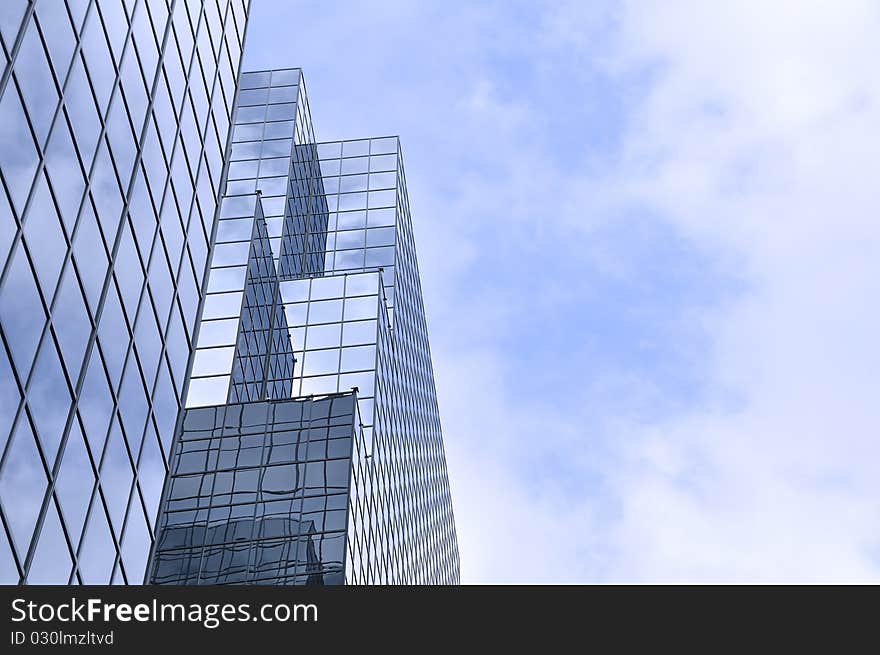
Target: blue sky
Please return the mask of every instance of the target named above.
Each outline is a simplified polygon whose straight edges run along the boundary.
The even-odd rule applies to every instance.
[[[879,581],[880,575],[878,345],[880,284],[877,165],[880,154],[880,74],[877,69],[880,10],[875,3],[733,3],[334,2],[253,0],[244,69],[303,67],[318,140],[399,134],[402,139],[460,543],[463,582]]]

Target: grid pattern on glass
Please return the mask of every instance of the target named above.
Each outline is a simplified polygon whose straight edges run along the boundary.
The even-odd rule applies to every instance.
[[[248,6],[247,0],[91,0],[8,0],[0,13],[0,38],[5,68],[0,83],[0,327],[0,536],[0,583],[141,583],[189,358],[222,171]]]
[[[289,398],[291,394],[291,382],[294,364],[291,341],[284,311],[278,300],[279,290],[279,279],[269,243],[265,220],[263,216],[258,192],[244,288],[242,307],[229,388],[228,402],[243,402],[268,398]]]
[[[302,398],[189,409],[185,411],[182,430],[171,466],[150,578],[157,584],[266,584],[291,585],[340,584],[343,578],[353,440],[359,426],[354,392],[317,398]]]
[[[222,200],[202,322],[204,337],[200,335],[187,405],[192,406],[217,403],[228,386],[231,394],[240,393],[231,385],[233,343],[230,339],[242,305],[252,301],[245,293],[250,271],[259,265],[254,257],[265,255],[267,240],[283,290],[286,282],[298,279],[339,277],[340,289],[344,274],[382,271],[383,302],[387,307],[389,321],[393,323],[397,240],[397,183],[400,158],[396,137],[294,147],[289,160],[288,184],[279,184],[275,190],[285,195],[265,196],[263,179],[260,175],[265,159],[250,160],[248,193],[229,194],[233,181],[227,182],[227,193]],[[346,176],[320,177],[310,160],[304,162],[297,158],[307,149],[321,157],[336,155],[344,158],[320,160],[321,171],[329,161],[333,170],[347,168],[345,155],[366,152],[366,171],[372,165],[383,170],[370,175],[378,186],[392,186],[383,190],[383,199],[361,209],[330,212],[338,206],[340,180]],[[314,306],[315,314],[331,312],[342,305],[328,298]],[[299,358],[302,365],[296,378],[318,369]],[[295,329],[290,337],[294,350],[303,348]],[[355,316],[355,305],[366,306],[367,301],[352,301],[349,316]],[[253,225],[258,212],[262,214],[266,227]],[[230,399],[256,399],[250,395],[229,395]],[[256,82],[243,82],[242,93],[246,93]],[[261,186],[259,209],[254,189]],[[271,283],[267,281],[260,288],[266,292]],[[288,341],[281,335],[275,335],[283,344]],[[299,98],[305,97],[301,81]],[[239,163],[232,157],[229,168]],[[260,259],[268,272],[269,263]],[[283,297],[275,302],[287,303]],[[372,196],[364,195],[364,203]]]
[[[275,302],[252,302],[247,299],[258,294],[247,287],[239,319],[239,308],[231,303],[225,308],[228,313],[203,317],[187,400],[187,407],[215,405],[238,396],[238,380],[248,374],[248,393],[262,389],[262,399],[340,392],[358,388],[361,415],[367,418],[368,434],[373,413],[379,326],[387,326],[387,311],[384,300],[381,272],[373,272],[288,280],[263,285],[258,291],[276,291]],[[262,313],[260,326],[256,326],[256,319],[245,318],[256,304]],[[259,361],[245,370],[242,362],[251,355]],[[234,355],[232,376],[226,368]],[[275,318],[272,326],[267,328],[270,312]],[[260,399],[249,395],[246,400]]]
[[[263,207],[272,251],[278,263],[278,269],[286,278],[322,273],[324,244],[319,240],[326,231],[327,212],[317,160],[305,86],[299,68],[243,74],[239,93],[224,204],[226,209],[222,218],[240,218],[239,207],[248,195],[258,191],[262,193]],[[222,257],[216,257],[213,264],[217,269],[229,265]]]
[[[389,324],[379,330],[375,406],[370,431],[364,431],[371,449],[371,457],[365,475],[356,477],[349,545],[350,563],[346,570],[346,581],[354,584],[375,583],[456,583],[459,578],[459,558],[434,380],[403,163],[398,149],[397,158],[394,265],[389,313],[394,313],[393,329]],[[344,159],[346,151],[344,141],[340,152]]]
[[[344,580],[350,583],[456,583],[459,575],[458,552],[405,178],[398,138],[388,137],[314,144],[301,73],[296,69],[242,74],[239,108],[233,120],[231,171],[221,208],[205,303],[186,404],[188,408],[219,405],[227,400],[274,400],[292,396],[358,391],[358,409],[363,421],[352,471]],[[274,105],[289,105],[297,103],[281,116],[270,114]],[[276,89],[290,88],[285,96],[272,96]]]

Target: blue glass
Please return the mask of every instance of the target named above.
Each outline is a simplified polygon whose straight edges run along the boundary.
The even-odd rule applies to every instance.
[[[36,14],[49,51],[50,57],[57,79],[63,81],[70,65],[73,52],[76,44],[75,37],[67,12],[57,10],[51,6],[51,0],[41,0],[36,9]]]
[[[43,145],[48,134],[52,119],[59,99],[46,53],[40,40],[35,22],[31,21],[26,29],[16,61],[15,68],[16,78],[21,89],[30,120],[38,142]]]
[[[13,84],[8,84],[0,100],[0,137],[4,146],[0,150],[0,167],[11,195],[14,207],[20,213],[24,207],[38,163],[38,156],[24,110]]]
[[[246,0],[174,3],[174,32],[160,61],[159,52],[169,18],[167,3],[121,0],[39,0],[31,4],[10,0],[0,3],[0,29],[7,66],[0,98],[0,172],[4,181],[0,210],[0,264],[4,273],[0,295],[0,317],[6,348],[0,355],[0,443],[9,446],[0,464],[0,506],[13,533],[13,543],[0,542],[0,569],[4,582],[141,582],[152,539],[149,525],[156,513],[188,363],[209,249],[244,25]],[[58,456],[54,496],[46,494],[47,470]],[[39,515],[46,517],[35,535],[32,529]],[[162,206],[162,239],[155,237]],[[78,410],[69,414],[74,391]],[[100,488],[96,484],[95,466],[100,467]],[[189,25],[200,26],[196,40]]]
[[[45,314],[33,275],[22,245],[20,243],[15,249],[6,278],[0,291],[0,316],[6,337],[11,345],[12,357],[17,369],[25,374],[29,371],[45,319]]]
[[[53,314],[53,326],[70,379],[76,380],[79,375],[91,332],[91,325],[89,319],[85,300],[81,292],[78,279],[72,263],[68,263],[60,287],[60,297],[65,300],[56,304]]]
[[[40,349],[28,389],[28,405],[36,427],[44,455],[49,466],[53,465],[62,436],[70,405],[71,395],[51,334],[47,332]]]
[[[117,554],[111,533],[99,494],[95,494],[77,560],[79,573],[83,584],[109,584]]]
[[[47,485],[47,480],[44,467],[38,451],[34,437],[26,416],[20,415],[16,428],[6,454],[3,469],[0,473],[0,499],[3,499],[3,510],[12,535],[12,541],[20,559],[24,558],[30,543]]]
[[[221,210],[183,424],[172,460],[168,500],[160,512],[158,549],[151,570],[152,581],[171,584],[234,583],[279,584],[449,583],[458,581],[458,552],[403,170],[397,140],[387,138],[314,144],[299,70],[244,74],[228,171],[230,178]],[[358,419],[338,422],[329,407],[345,398],[357,409]],[[218,447],[210,438],[222,427],[225,435]],[[426,515],[434,519],[428,531],[418,523]],[[207,516],[193,511],[197,506],[210,507]],[[391,347],[391,324],[397,337]]]
[[[55,484],[55,491],[61,507],[63,519],[69,530],[71,538],[75,544],[78,542],[94,486],[95,479],[91,463],[78,422],[74,422],[68,436],[62,456],[59,472]]]
[[[72,561],[69,549],[62,529],[60,520],[54,503],[50,503],[41,531],[43,536],[39,541],[28,575],[27,584],[57,584],[57,581],[69,579],[72,567]]]
[[[54,126],[46,152],[46,168],[63,221],[67,235],[71,235],[73,230],[85,186],[85,182],[82,171],[69,129],[62,114]]]
[[[68,246],[55,206],[44,177],[39,175],[36,181],[30,208],[24,228],[25,239],[34,264],[44,297],[49,301],[54,295]]]

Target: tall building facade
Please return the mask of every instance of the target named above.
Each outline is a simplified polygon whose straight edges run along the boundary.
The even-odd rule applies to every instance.
[[[248,0],[4,0],[0,5],[0,35],[3,71],[0,86],[0,462],[0,583],[142,583],[153,538],[153,529],[184,391],[206,272],[248,9]]]
[[[223,197],[186,399],[163,498],[148,580],[161,584],[285,584],[458,583],[458,552],[402,156],[397,137],[315,143],[303,78],[298,68],[241,74]]]

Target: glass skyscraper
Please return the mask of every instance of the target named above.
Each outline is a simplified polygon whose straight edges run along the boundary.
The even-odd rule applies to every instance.
[[[0,583],[142,583],[152,542],[155,519],[184,392],[210,250],[248,8],[246,0],[2,0],[0,11],[3,70],[0,86],[0,335]]]
[[[239,73],[248,9],[248,0],[4,0],[0,5],[0,43],[4,55],[0,100],[0,583],[166,584],[245,583],[278,584],[457,583],[458,552],[400,143],[396,137],[317,143],[300,69]]]
[[[163,498],[149,580],[162,584],[260,583],[283,584],[457,583],[459,578],[458,551],[400,145],[396,137],[315,143],[302,75],[298,69],[246,72],[240,79],[226,180],[186,401]]]

